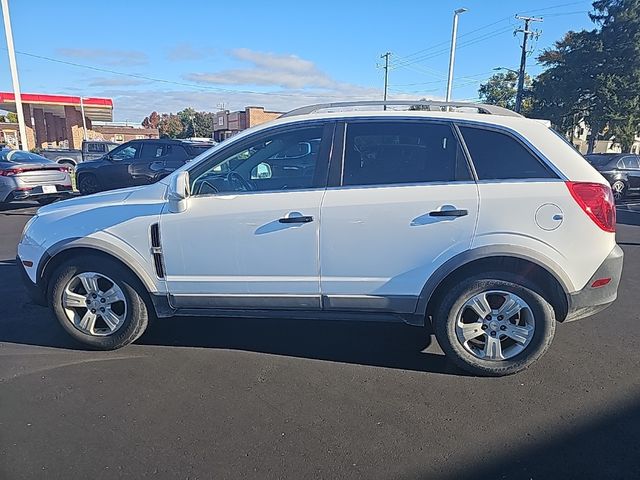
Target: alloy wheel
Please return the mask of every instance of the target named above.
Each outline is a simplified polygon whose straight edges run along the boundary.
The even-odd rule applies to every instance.
[[[504,291],[492,290],[475,295],[466,301],[456,316],[455,332],[458,340],[465,349],[477,358],[484,360],[499,361],[510,359],[522,352],[529,344],[533,337],[535,329],[535,320],[530,306],[520,297],[512,293]]]
[[[75,328],[86,334],[94,336],[108,336],[120,329],[124,323],[127,312],[127,303],[126,298],[122,290],[113,280],[106,276],[95,272],[83,272],[72,277],[64,288],[62,296],[62,305],[67,318]]]

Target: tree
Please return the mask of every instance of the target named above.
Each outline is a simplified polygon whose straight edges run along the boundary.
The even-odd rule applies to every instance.
[[[7,122],[12,123],[18,123],[18,118],[17,113],[12,112],[8,112],[6,116],[6,118]]]
[[[155,111],[154,110],[151,114],[142,121],[142,126],[146,128],[158,128],[160,121],[160,115]]]
[[[194,121],[196,113],[195,109],[188,107],[178,112],[177,115],[182,125],[182,133],[180,134],[180,138],[186,138],[195,137],[194,132],[195,130],[194,125]]]
[[[569,32],[551,48],[544,50],[537,61],[548,68],[536,78],[533,88],[533,101],[532,116],[550,120],[555,127],[567,134],[576,125],[583,121],[590,130],[589,141],[589,152],[593,151],[596,140],[605,133],[607,123],[605,117],[608,101],[608,96],[602,76],[603,51],[602,40],[597,30],[588,31],[584,30],[579,32]]]
[[[594,11],[590,18],[600,27],[591,31],[569,32],[550,49],[545,50],[537,60],[548,68],[534,82],[534,115],[552,120],[554,125],[566,132],[579,122],[583,122],[589,127],[588,152],[592,152],[598,138],[614,139],[625,151],[629,151],[640,128],[640,92],[637,87],[640,83],[640,0],[598,0],[593,3]]]
[[[213,126],[215,114],[211,112],[197,112],[194,117],[192,122],[193,128],[193,137],[213,138]]]
[[[487,103],[511,109],[515,109],[515,102],[517,91],[518,75],[516,72],[508,71],[504,73],[496,73],[489,78],[486,83],[481,84],[478,91],[479,97],[483,103]],[[523,102],[521,108],[521,113],[526,114],[531,110],[532,100],[531,101],[530,89],[532,84],[532,80],[530,76],[525,74]]]
[[[157,125],[161,137],[180,138],[202,137],[213,138],[213,125],[215,113],[209,112],[197,112],[194,108],[188,107],[176,113],[164,113],[160,115],[156,112],[153,112],[143,120],[142,125],[148,128],[153,128],[153,125]]]
[[[640,130],[640,75],[640,0],[598,0],[593,3],[594,11],[590,16],[593,21],[601,27],[600,34],[603,46],[602,71],[600,81],[607,96],[608,103],[604,118],[609,125],[612,136],[621,146],[623,151],[629,151]]]
[[[161,138],[180,138],[183,131],[183,127],[182,123],[177,115],[173,114],[169,114],[163,113],[160,117],[158,124],[159,133]]]

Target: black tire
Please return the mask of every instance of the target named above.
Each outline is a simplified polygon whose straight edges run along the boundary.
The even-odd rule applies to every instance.
[[[91,349],[104,350],[114,350],[132,343],[142,335],[147,327],[149,319],[149,311],[142,295],[143,287],[140,282],[131,272],[116,261],[96,256],[83,256],[68,261],[59,266],[53,273],[49,281],[48,300],[56,317],[64,330],[77,340]],[[68,319],[62,304],[62,294],[68,282],[76,275],[85,272],[95,272],[106,276],[113,280],[122,291],[127,303],[127,309],[122,326],[111,335],[103,336],[95,336],[82,332]]]
[[[627,184],[622,180],[615,180],[611,186],[615,201],[620,201],[624,199],[627,195],[628,189]]]
[[[78,180],[78,189],[82,195],[89,195],[101,191],[101,187],[99,182],[97,178],[94,174],[89,173],[85,173],[80,176]]]
[[[523,281],[512,279],[508,274],[492,273],[469,278],[456,283],[450,288],[434,310],[433,323],[436,339],[447,356],[456,366],[474,375],[487,376],[502,376],[516,373],[527,368],[545,353],[553,339],[556,325],[555,314],[552,307],[536,290],[532,285],[523,285]],[[515,294],[527,303],[535,321],[533,336],[524,350],[510,358],[502,360],[489,360],[479,358],[465,348],[456,335],[457,316],[467,300],[480,293],[497,290]]]

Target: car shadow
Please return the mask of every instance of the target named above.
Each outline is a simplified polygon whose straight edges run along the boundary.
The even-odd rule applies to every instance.
[[[20,215],[31,216],[34,214],[32,209],[41,207],[38,203],[34,202],[13,202],[11,203],[0,203],[0,213],[4,213],[6,215]],[[27,210],[22,212],[18,210]]]
[[[229,349],[328,361],[415,371],[459,375],[467,375],[449,362],[444,355],[423,351],[431,346],[431,336],[425,328],[392,323],[329,320],[265,319],[186,317],[177,317],[166,319],[157,319],[148,331],[136,343],[146,345],[172,346]]]
[[[259,319],[192,317],[165,318],[152,321],[147,331],[135,344],[139,345],[173,347],[185,347],[234,350],[379,367],[454,375],[468,375],[450,363],[443,354],[422,351],[432,347],[431,335],[424,328],[395,323],[328,320]],[[20,280],[14,259],[0,262],[0,287],[10,301],[4,301],[0,307],[0,342],[77,350],[86,350],[84,346],[72,339],[60,326],[49,309],[30,303]]]

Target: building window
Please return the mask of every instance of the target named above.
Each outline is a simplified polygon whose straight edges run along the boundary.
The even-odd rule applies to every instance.
[[[223,126],[224,124],[224,118],[223,116],[219,116],[218,119],[218,126]]]

